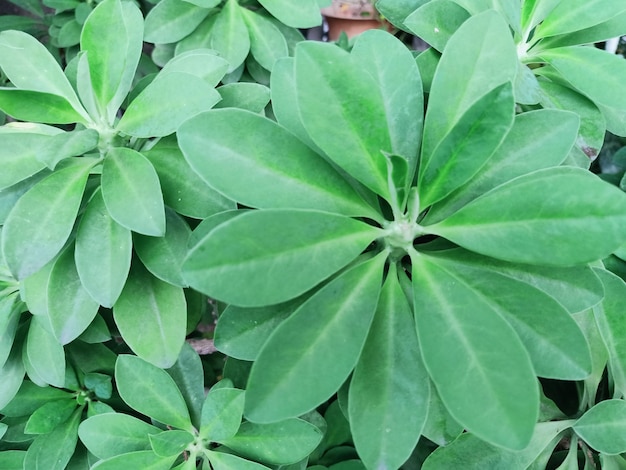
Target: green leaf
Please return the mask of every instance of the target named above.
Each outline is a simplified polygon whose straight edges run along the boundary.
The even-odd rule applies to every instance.
[[[22,347],[14,346],[8,358],[0,368],[0,376],[2,377],[2,381],[0,381],[0,409],[3,409],[11,402],[18,392],[23,382],[25,371],[22,358]]]
[[[8,450],[0,452],[0,467],[6,470],[23,470],[24,461],[26,456],[27,451],[11,450]]]
[[[145,27],[144,40],[152,43],[161,44],[174,43],[182,39],[194,31],[203,20],[211,13],[211,9],[199,6],[191,2],[180,0],[162,0],[155,5],[148,13],[145,20]]]
[[[113,309],[114,318],[122,336],[131,349],[143,359],[159,367],[169,368],[176,362],[185,338],[186,326],[186,302],[182,288],[173,286],[154,277],[143,268],[140,263],[136,263],[131,269],[129,277],[123,290]]]
[[[36,184],[20,198],[7,218],[2,231],[2,250],[7,264],[14,276],[21,280],[38,271],[58,254],[70,236],[78,212],[89,171],[93,162],[80,160],[82,163],[72,165],[57,171]]]
[[[4,416],[11,417],[21,417],[30,415],[39,408],[47,403],[68,398],[68,392],[57,388],[47,386],[45,387],[40,387],[29,381],[20,382],[21,384],[14,399],[8,404],[1,409]]]
[[[259,3],[281,22],[293,28],[311,28],[320,25],[322,20],[317,0],[304,0],[296,4],[288,0],[259,0]]]
[[[626,10],[626,5],[619,0],[579,0],[570,2],[566,5],[561,2],[557,3],[534,33],[536,38],[540,38],[569,33],[593,26],[608,20]]]
[[[102,192],[98,190],[87,205],[77,230],[74,255],[77,271],[84,289],[88,292],[95,301],[105,307],[110,308],[114,305],[122,291],[130,268],[132,252],[132,237],[130,231],[113,220],[106,207],[102,196]]]
[[[157,76],[162,77],[170,73],[179,72],[189,74],[203,79],[209,86],[214,87],[218,85],[226,73],[229,65],[227,61],[216,53],[218,52],[208,49],[195,49],[178,54],[166,64]],[[157,6],[163,3],[162,1]]]
[[[131,469],[154,470],[169,470],[176,459],[177,456],[163,457],[157,455],[151,450],[147,451],[138,451],[121,454],[105,460],[101,460],[91,467],[92,470],[110,470]]]
[[[158,175],[149,161],[140,153],[128,148],[114,148],[109,151],[104,161],[102,172],[102,195],[107,209],[114,220],[122,226],[139,233],[152,236],[163,236],[165,232],[165,213]]]
[[[386,259],[381,255],[371,260],[363,262],[341,274],[318,291],[310,298],[272,333],[253,365],[247,385],[245,415],[251,421],[268,423],[299,416],[315,408],[336,392],[356,365],[367,336],[379,296],[383,264]]]
[[[426,113],[424,128],[423,155],[430,155],[475,101],[490,91],[508,81],[513,82],[518,68],[516,51],[509,28],[500,14],[494,11],[487,11],[474,16],[466,21],[449,40],[445,51],[440,60],[430,89],[428,109]]]
[[[15,132],[15,133],[1,133],[3,145],[0,148],[0,162],[4,170],[0,174],[0,189],[4,189],[25,180],[45,168],[45,164],[38,159],[38,150],[43,147],[51,140],[51,136],[37,133],[33,133]]]
[[[182,430],[193,431],[193,427],[191,423],[188,410],[183,397],[172,378],[163,370],[135,356],[127,355],[120,355],[117,360],[115,370],[115,377],[120,396],[131,408],[160,422]]]
[[[237,109],[226,109],[207,112],[185,122],[177,133],[181,149],[190,165],[209,185],[230,198],[250,207],[269,208],[314,209],[348,215],[360,215],[377,218],[376,214],[359,196],[346,180],[326,161],[274,122],[257,114]],[[239,129],[249,129],[247,133],[241,133]]]
[[[315,449],[322,439],[322,432],[314,425],[301,419],[294,418],[270,424],[260,424],[248,422],[244,422],[235,436],[219,441],[224,445],[239,454],[249,458],[273,464],[286,465],[295,463],[303,459]]]
[[[586,443],[599,452],[611,455],[619,454],[626,451],[626,402],[621,399],[613,399],[600,402],[589,410],[574,424],[573,429]]]
[[[9,356],[14,343],[21,316],[24,309],[19,299],[19,293],[15,292],[0,299],[0,367],[5,363]]]
[[[486,164],[505,138],[514,123],[514,103],[511,83],[508,82],[495,88],[473,103],[451,128],[431,154],[423,153],[420,162],[418,185],[420,196],[420,204],[426,207],[442,199],[468,181]]]
[[[66,399],[60,400],[56,400],[46,403],[32,413],[27,422],[24,431],[27,434],[46,434],[51,432],[58,426],[64,423],[73,413],[77,407],[76,401],[68,394]]]
[[[56,387],[63,388],[65,384],[65,368],[66,366],[65,355],[63,347],[56,339],[43,323],[49,321],[44,317],[40,317],[34,316],[31,321],[26,342],[26,351],[27,357],[34,370],[41,379],[47,383]]]
[[[467,11],[452,0],[434,0],[423,4],[412,13],[403,21],[403,25],[416,35],[425,41],[440,52],[442,53],[449,39],[470,16]]]
[[[178,456],[180,454],[194,441],[194,434],[187,431],[177,430],[169,430],[158,433],[149,435],[150,443],[154,452],[158,455],[162,457]]]
[[[149,436],[162,431],[158,428],[127,414],[107,413],[93,416],[82,422],[78,430],[79,437],[83,443],[92,454],[100,459],[107,459],[122,454],[150,449]]]
[[[46,123],[51,124],[70,124],[79,122],[83,123],[87,122],[72,106],[65,98],[57,95],[42,92],[18,89],[16,88],[0,88],[0,109],[14,118],[23,121],[29,121]]]
[[[212,108],[220,99],[219,93],[202,78],[184,72],[171,72],[162,76],[158,76],[131,102],[117,126],[117,130],[136,137],[160,137],[174,133],[183,122],[190,117]]]
[[[99,140],[99,135],[97,131],[93,129],[84,129],[70,132],[66,132],[53,136],[41,150],[37,157],[41,162],[45,163],[47,167],[53,170],[59,162],[63,159],[76,156],[81,156],[97,147]]]
[[[443,402],[453,417],[469,431],[491,444],[517,450],[522,449],[529,443],[537,420],[539,405],[538,387],[530,359],[522,343],[513,329],[484,295],[468,284],[453,270],[423,255],[412,255],[412,274],[417,330],[425,364]]]
[[[287,43],[281,32],[269,19],[251,10],[245,8],[241,10],[249,34],[250,42],[250,51],[252,55],[260,65],[268,71],[272,70],[275,62],[282,57],[288,56],[289,54]]]
[[[123,2],[119,0],[105,0],[97,5],[84,24],[81,36],[81,51],[86,51],[89,68],[91,83],[96,100],[99,106],[100,115],[106,120],[108,124],[112,125],[119,109],[131,88],[142,50],[143,42],[143,17],[138,7],[132,2]]]
[[[47,301],[48,302],[47,311],[52,331],[57,340],[64,345],[72,341],[82,334],[92,322],[98,311],[99,305],[89,294],[83,286],[75,265],[73,249],[66,249],[55,262],[49,277]]]
[[[394,264],[390,269],[382,290],[376,313],[366,342],[350,382],[349,397],[349,418],[354,442],[359,455],[368,468],[399,468],[408,459],[416,445],[427,417],[430,391],[430,382],[420,354],[412,311],[399,283]]]
[[[186,286],[181,273],[181,267],[184,259],[187,254],[187,244],[191,230],[183,218],[170,209],[166,209],[166,231],[164,237],[152,237],[136,234],[133,239],[136,252],[145,267],[158,278],[170,284],[181,287]]]
[[[153,164],[159,178],[165,204],[183,215],[199,219],[204,219],[217,213],[236,208],[235,202],[230,200],[207,185],[189,165],[179,149],[175,140],[163,139],[154,147],[142,154]]]
[[[211,29],[210,40],[210,48],[216,50],[229,62],[230,66],[228,72],[232,72],[243,63],[248,55],[251,46],[250,37],[243,17],[242,8],[236,0],[227,0],[222,9],[216,16]]]
[[[38,436],[29,447],[24,462],[24,468],[35,470],[64,470],[71,458],[74,452],[78,438],[77,431],[80,421],[82,409],[77,409],[69,420],[55,428],[52,432]]]
[[[167,373],[173,378],[184,398],[191,416],[192,422],[196,428],[200,427],[202,408],[205,399],[204,374],[202,362],[197,352],[186,342],[185,342],[176,363],[171,367],[167,369]],[[207,301],[203,297],[201,301]]]
[[[202,438],[212,442],[220,442],[234,436],[240,427],[242,419],[244,407],[244,391],[232,388],[219,388],[210,390],[202,408],[202,417],[199,435]]]
[[[270,89],[261,84],[240,82],[238,83],[232,83],[221,86],[216,90],[220,93],[221,101],[214,107],[219,108],[225,108],[232,107],[239,108],[256,113],[263,113],[270,100]]]
[[[624,21],[626,18],[626,11],[612,16],[609,20],[584,29],[579,29],[568,34],[554,36],[541,41],[542,48],[552,48],[568,46],[590,44],[605,41],[609,39],[621,36],[624,31]]]
[[[457,439],[463,433],[464,429],[450,414],[441,400],[437,392],[435,387],[431,385],[430,402],[429,400],[427,418],[422,431],[422,435],[430,440],[434,443],[440,446],[446,446]]]
[[[346,217],[322,212],[299,210],[262,210],[248,212],[236,217],[213,230],[199,243],[191,249],[183,267],[184,276],[190,286],[220,300],[242,306],[264,306],[282,302],[302,294],[355,259],[380,234],[380,229]],[[304,264],[308,267],[304,270],[300,268]]]
[[[533,172],[505,183],[467,205],[440,223],[428,227],[428,231],[442,236],[470,250],[507,261],[558,266],[569,266],[586,263],[606,256],[624,243],[626,231],[626,204],[624,193],[599,179],[585,170],[566,167],[559,167]]]
[[[238,456],[226,453],[207,450],[205,450],[205,454],[209,459],[211,466],[214,470],[266,470],[269,468],[259,463],[246,460]]]
[[[85,122],[89,120],[74,91],[58,63],[49,52],[47,48],[33,37],[21,31],[10,30],[0,32],[0,67],[12,83],[19,89],[28,90],[54,95],[65,99],[79,116],[74,122]]]
[[[389,195],[387,180],[387,164],[382,151],[395,154],[386,123],[382,118],[386,116],[385,103],[378,89],[376,80],[346,52],[334,45],[317,42],[302,42],[296,49],[295,68],[298,106],[303,124],[312,140],[336,163],[354,177],[378,194],[385,196]]]
[[[522,16],[521,20],[522,28],[526,31],[530,31],[548,16],[551,10],[552,10],[559,4],[560,0],[525,0],[523,4],[521,12]]]

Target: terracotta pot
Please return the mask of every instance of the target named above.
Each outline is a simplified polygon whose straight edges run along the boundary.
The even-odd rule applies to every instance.
[[[343,30],[349,39],[369,29],[378,29],[382,27],[389,28],[389,24],[383,21],[379,16],[377,12],[371,4],[359,4],[364,2],[356,3],[352,1],[335,0],[332,5],[321,10],[328,26],[328,37],[329,41],[336,41]]]

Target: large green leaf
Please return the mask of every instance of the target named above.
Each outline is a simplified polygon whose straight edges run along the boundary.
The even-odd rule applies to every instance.
[[[35,439],[28,449],[24,462],[24,468],[35,470],[64,470],[71,458],[74,452],[78,438],[77,431],[80,421],[82,409],[77,409],[69,420],[58,426],[50,433],[41,435]]]
[[[84,287],[94,300],[105,307],[110,308],[114,305],[122,291],[130,268],[132,252],[132,237],[130,231],[113,220],[106,208],[101,191],[97,191],[87,205],[78,228],[75,245],[75,259],[77,272]]]
[[[243,423],[235,436],[219,441],[242,456],[268,463],[283,465],[293,464],[302,460],[315,449],[322,439],[322,433],[316,426],[302,419],[293,418],[275,423],[267,424],[259,424],[248,422]]]
[[[430,382],[420,354],[413,316],[407,299],[400,286],[394,264],[390,270],[382,290],[378,306],[368,337],[350,382],[349,397],[349,417],[354,443],[360,457],[369,469],[399,468],[410,456],[418,441],[427,416],[430,391]]]
[[[15,132],[16,133],[2,133],[1,137],[3,145],[0,149],[0,160],[3,170],[0,176],[0,189],[4,189],[24,180],[45,168],[45,164],[37,158],[38,150],[51,140],[51,136],[37,133],[33,133]]]
[[[38,271],[58,254],[70,236],[79,208],[90,169],[94,162],[86,159],[82,159],[75,164],[54,172],[34,186],[20,198],[7,218],[2,231],[2,250],[7,264],[14,276],[21,280]]]
[[[131,269],[129,277],[123,290],[113,309],[114,318],[122,336],[131,349],[142,358],[159,367],[166,368],[170,367],[176,362],[185,338],[187,309],[183,289],[159,280],[151,275],[140,263],[136,263]]]
[[[517,334],[486,297],[452,270],[423,255],[415,253],[412,257],[413,268],[412,273],[417,330],[425,364],[442,400],[454,418],[468,430],[489,443],[516,450],[523,449],[530,441],[539,411],[538,386],[529,356]]]
[[[488,92],[508,81],[513,81],[517,73],[518,67],[517,55],[509,28],[501,15],[494,11],[486,11],[467,20],[450,39],[437,68],[430,91],[429,100],[424,126],[423,155],[430,155],[466,111],[475,101]]]
[[[244,407],[244,391],[232,388],[219,388],[210,390],[202,408],[202,419],[199,431],[199,436],[212,442],[218,442],[233,437],[237,432],[241,424]]]
[[[265,17],[251,10],[243,8],[242,11],[244,20],[247,27],[250,39],[250,52],[257,62],[265,69],[271,71],[276,61],[281,58],[289,55],[287,43],[285,38],[275,24]]]
[[[452,0],[436,0],[426,2],[418,8],[405,19],[403,23],[406,28],[425,41],[440,52],[442,52],[451,36],[471,15],[466,10]]]
[[[428,227],[428,231],[442,236],[472,251],[508,261],[559,266],[569,266],[586,263],[606,256],[623,244],[626,233],[626,195],[616,188],[602,181],[585,170],[565,167],[541,170],[516,178],[498,187],[470,203],[440,223]]]
[[[347,215],[361,215],[375,218],[380,217],[359,196],[346,180],[327,162],[276,123],[257,114],[237,109],[225,109],[204,113],[185,122],[177,133],[181,149],[192,168],[212,187],[234,200],[251,207],[268,208],[288,208],[315,209]],[[240,129],[247,129],[243,134]]]
[[[39,122],[51,124],[70,124],[79,122],[84,123],[86,121],[72,106],[65,98],[58,95],[36,91],[25,90],[14,88],[6,88],[2,87],[0,90],[0,110],[18,120],[27,121]]]
[[[76,267],[73,248],[68,248],[57,258],[51,271],[48,283],[47,308],[48,317],[53,334],[60,343],[64,345],[72,341],[82,334],[92,322],[99,309],[99,303],[92,298],[89,293],[83,286]]]
[[[162,432],[158,428],[129,415],[117,413],[106,413],[93,416],[82,422],[78,430],[79,438],[91,453],[100,459],[107,459],[124,453],[151,449],[148,435]]]
[[[105,159],[102,170],[102,195],[108,211],[113,219],[122,226],[139,233],[152,236],[163,236],[165,232],[165,211],[158,176],[154,168],[148,160],[140,153],[128,148],[114,148],[109,151]]]
[[[313,409],[336,392],[355,366],[366,339],[379,297],[384,257],[380,255],[348,270],[320,289],[274,331],[261,351],[251,370],[246,393],[246,418],[256,422],[276,422],[282,419],[299,416]]]
[[[305,292],[355,259],[380,233],[379,229],[356,220],[333,214],[313,211],[276,209],[253,211],[242,214],[213,230],[199,243],[191,249],[183,267],[184,277],[192,287],[218,299],[241,306],[264,306],[286,301]]]
[[[131,102],[117,126],[117,129],[127,134],[137,137],[160,137],[174,133],[183,122],[190,117],[210,109],[221,99],[219,93],[202,78],[188,73],[180,72],[171,72],[162,76],[158,76]]]
[[[281,22],[294,28],[311,28],[320,25],[322,20],[320,13],[318,0],[304,0],[296,4],[288,0],[259,0],[259,3]]]
[[[63,347],[48,329],[44,322],[48,321],[46,317],[34,316],[31,321],[25,346],[25,353],[30,364],[39,378],[47,383],[56,387],[63,388],[65,384],[65,374],[66,364],[65,355]]]
[[[468,108],[443,138],[431,154],[423,153],[420,162],[418,185],[420,196],[420,203],[425,207],[444,198],[453,191],[471,179],[487,162],[502,142],[513,125],[514,115],[514,104],[512,85],[508,82],[491,90]]]
[[[101,116],[106,120],[108,124],[112,125],[119,109],[131,88],[142,50],[143,40],[143,17],[138,7],[133,2],[123,2],[119,0],[105,0],[98,5],[86,20],[81,33],[81,50],[87,52],[87,60],[89,67],[91,83]]]
[[[619,399],[613,399],[600,402],[589,410],[574,424],[573,428],[577,434],[585,440],[585,442],[598,451],[607,454],[618,454],[626,452],[626,401]]]
[[[155,5],[148,13],[145,20],[145,29],[144,40],[151,43],[160,44],[174,43],[182,39],[191,33],[212,11],[208,8],[204,8],[193,3],[182,0],[162,0]]]
[[[210,48],[216,50],[229,62],[230,66],[228,72],[232,72],[243,64],[250,51],[250,37],[243,18],[241,7],[236,0],[227,0],[221,11],[217,14],[211,29],[210,40]]]
[[[89,120],[68,80],[57,62],[44,45],[31,36],[21,31],[10,30],[0,32],[0,67],[12,83],[19,89],[36,91],[59,96],[65,98],[79,116],[78,121]]]
[[[56,400],[46,403],[33,412],[26,423],[24,430],[25,434],[46,434],[52,431],[58,426],[64,423],[73,413],[77,407],[77,401],[69,394],[62,400]]]
[[[385,116],[386,112],[384,102],[375,79],[345,51],[333,45],[316,42],[299,43],[296,50],[295,67],[298,106],[303,124],[313,141],[338,165],[379,195],[388,196],[387,165],[383,152],[394,153]]]
[[[135,356],[127,355],[120,355],[117,360],[115,370],[115,377],[120,397],[133,409],[152,418],[157,421],[184,430],[193,431],[188,410],[183,397],[172,378],[163,370]]]
[[[620,0],[570,0],[568,3],[560,2],[553,8],[536,30],[534,34],[536,38],[540,38],[569,33],[591,27],[608,20],[626,10],[626,5]]]

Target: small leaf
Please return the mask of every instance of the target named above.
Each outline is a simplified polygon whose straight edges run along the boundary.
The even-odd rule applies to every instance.
[[[575,2],[566,6],[561,3],[557,3],[537,28],[535,32],[535,37],[540,38],[569,33],[587,28],[598,24],[608,20],[626,10],[626,6],[619,0],[587,0],[583,2]]]
[[[238,4],[237,0],[227,0],[222,9],[216,16],[211,29],[210,40],[210,48],[218,51],[230,64],[228,71],[230,73],[243,64],[250,50],[250,38],[243,18],[242,7]]]
[[[167,369],[167,373],[173,378],[184,398],[191,416],[192,422],[198,430],[200,426],[202,407],[205,400],[204,375],[203,365],[198,353],[185,341],[182,348],[176,363],[171,367]],[[201,297],[201,302],[206,302],[205,298]]]
[[[99,140],[99,133],[93,129],[84,129],[70,132],[66,132],[53,136],[47,144],[43,146],[37,158],[53,170],[61,159],[77,156],[81,156],[97,147]]]
[[[236,217],[213,230],[191,250],[183,267],[184,276],[190,285],[200,291],[224,301],[242,306],[261,306],[275,304],[298,296],[331,275],[357,257],[379,234],[379,229],[349,218],[329,213],[299,210],[264,210],[248,212]],[[301,270],[302,263],[306,263],[307,269]]]
[[[66,365],[64,348],[42,323],[48,321],[46,317],[33,317],[30,324],[26,345],[26,353],[29,361],[38,376],[47,383],[56,387],[63,388],[65,384],[65,369]]]
[[[282,57],[286,57],[289,53],[286,40],[277,27],[272,22],[261,15],[251,10],[245,8],[241,10],[243,14],[243,18],[247,27],[250,39],[250,51],[252,55],[259,64],[267,70],[271,71],[276,61]]]
[[[0,88],[0,110],[18,120],[38,122],[50,124],[61,124],[84,123],[88,122],[84,117],[80,115],[64,97],[48,93],[12,88]]]
[[[144,267],[138,262],[131,269],[129,277],[123,290],[113,309],[113,316],[122,336],[132,350],[143,359],[159,367],[170,368],[176,361],[184,342],[186,327],[186,302],[182,288],[175,287],[156,278],[146,271]]]
[[[219,84],[228,69],[229,64],[224,58],[219,56],[216,51],[208,49],[195,49],[178,54],[165,65],[158,75],[161,78],[169,73],[180,72],[196,76],[203,79],[209,86],[214,87]],[[165,2],[160,2],[157,6],[161,5]],[[154,7],[151,12],[158,8]]]
[[[181,0],[162,0],[155,5],[148,13],[145,20],[145,29],[144,40],[151,43],[162,44],[174,43],[181,40],[195,30],[198,25],[210,14],[211,10],[195,3]]]
[[[0,149],[0,161],[3,167],[3,171],[0,175],[0,189],[5,189],[26,179],[42,170],[46,166],[37,157],[39,149],[44,147],[51,140],[52,136],[35,133],[30,133],[17,132],[13,133],[1,133],[3,145]]]
[[[22,358],[22,348],[14,346],[8,358],[0,369],[0,376],[2,377],[2,381],[0,381],[0,409],[4,408],[11,402],[18,392],[23,382],[25,371]]]
[[[178,456],[162,457],[157,455],[151,450],[147,451],[138,451],[126,453],[112,457],[108,459],[99,461],[95,465],[91,467],[91,470],[110,470],[131,469],[154,470],[169,470]]]
[[[163,202],[158,176],[150,162],[140,153],[128,148],[115,148],[109,151],[104,161],[102,172],[102,195],[108,211],[113,219],[122,226],[139,233],[152,236],[163,236],[165,232],[165,214]]]
[[[52,432],[38,436],[29,447],[24,462],[24,468],[35,470],[64,470],[74,453],[78,437],[77,431],[79,426],[82,409],[77,409],[71,417],[64,423],[56,427]]]
[[[600,402],[589,410],[574,424],[573,429],[586,443],[599,452],[611,455],[619,454],[626,451],[626,402],[623,400],[613,399]]]
[[[233,107],[242,109],[257,113],[263,113],[270,100],[270,90],[265,86],[260,84],[254,83],[238,82],[240,83],[232,83],[221,86],[217,90],[220,94],[221,100],[214,108],[224,108]]]
[[[190,432],[179,430],[169,430],[154,434],[148,435],[152,449],[156,454],[162,457],[178,456],[180,454],[194,441],[194,435]]]
[[[133,409],[162,423],[187,431],[193,430],[188,411],[184,399],[172,378],[163,370],[135,356],[127,355],[119,355],[117,361],[115,371],[115,377],[120,395],[125,402]]]
[[[199,436],[212,442],[219,442],[232,437],[236,434],[241,424],[244,406],[244,391],[232,388],[221,388],[217,389],[213,389],[208,393],[202,409],[202,418]]]
[[[296,4],[288,0],[260,0],[259,3],[281,22],[293,28],[311,28],[320,25],[322,20],[317,0],[304,0]]]
[[[221,452],[206,450],[205,454],[208,458],[212,468],[215,470],[266,470],[269,468],[259,463],[246,460],[235,455]]]
[[[68,394],[66,399],[60,400],[56,400],[46,403],[36,410],[29,418],[24,429],[25,434],[46,434],[51,432],[58,426],[65,422],[73,413],[77,407],[76,401]]]
[[[407,17],[403,22],[404,26],[416,35],[425,41],[440,52],[443,52],[445,46],[450,38],[470,16],[469,12],[453,1],[449,0],[437,0],[428,2],[423,4]]]

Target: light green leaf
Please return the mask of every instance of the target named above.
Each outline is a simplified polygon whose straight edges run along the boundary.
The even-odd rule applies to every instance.
[[[42,170],[46,166],[38,158],[38,150],[43,147],[51,140],[51,136],[35,133],[14,132],[16,133],[1,133],[2,145],[0,148],[0,160],[3,170],[0,174],[0,189],[4,189],[26,179]]]
[[[62,400],[68,398],[68,392],[64,390],[48,386],[40,387],[29,381],[20,382],[21,386],[13,401],[2,408],[2,415],[9,417],[22,417],[30,415],[39,408],[47,403],[58,400]]]
[[[97,147],[99,140],[99,133],[93,129],[84,129],[70,132],[64,132],[53,137],[49,141],[46,145],[42,147],[37,157],[41,162],[45,163],[47,167],[53,170],[59,162],[63,159],[76,156],[81,156]]]
[[[131,408],[160,422],[183,430],[194,431],[185,402],[173,379],[163,370],[135,356],[127,355],[120,355],[117,360],[115,370],[115,377],[120,396]]]
[[[110,308],[114,305],[122,291],[130,268],[132,252],[132,237],[130,231],[113,220],[107,211],[101,191],[97,191],[87,205],[78,228],[75,245],[75,257],[76,267],[81,283],[94,300],[105,307]]]
[[[449,39],[470,16],[467,10],[451,0],[435,0],[424,3],[406,18],[403,22],[405,27],[439,51],[442,52]]]
[[[573,426],[574,431],[588,444],[597,451],[607,454],[612,455],[618,454],[626,452],[626,402],[620,399],[604,400],[599,403],[586,412]]]
[[[269,208],[314,209],[348,215],[361,215],[375,218],[379,217],[359,196],[346,180],[327,162],[274,122],[257,114],[237,109],[225,109],[204,113],[185,122],[177,133],[181,149],[190,165],[209,185],[230,198],[250,207]],[[239,129],[249,129],[247,133],[241,133]]]
[[[20,301],[20,294],[16,292],[2,297],[0,300],[0,368],[7,361],[14,343],[21,315],[26,308]]]
[[[57,259],[51,271],[48,283],[47,310],[52,332],[57,340],[63,345],[72,341],[82,334],[92,322],[99,309],[99,303],[94,300],[83,286],[75,265],[73,249],[68,247]]]
[[[38,436],[29,447],[24,462],[24,468],[35,470],[64,470],[71,458],[74,452],[78,438],[77,431],[80,421],[82,409],[77,409],[69,420],[55,428],[52,432]]]
[[[295,67],[298,106],[303,124],[312,140],[339,166],[379,195],[388,196],[387,165],[383,152],[394,153],[387,123],[384,119],[386,115],[385,103],[379,91],[377,81],[346,52],[332,44],[317,42],[303,42],[296,48]]]
[[[109,151],[104,161],[102,172],[102,195],[108,211],[113,219],[122,226],[139,233],[152,236],[163,236],[165,232],[165,213],[158,175],[149,161],[140,153],[128,148],[114,148]]]
[[[514,179],[498,187],[467,205],[440,223],[428,227],[428,231],[442,236],[470,250],[507,261],[558,266],[569,266],[586,263],[606,256],[624,243],[626,234],[626,195],[616,188],[602,181],[585,170],[567,167],[540,170]]]
[[[49,52],[47,48],[33,37],[21,31],[10,30],[0,32],[0,67],[12,83],[19,89],[36,91],[61,97],[68,101],[79,117],[75,122],[85,122],[89,120],[74,91],[58,63]]]
[[[78,163],[56,171],[35,185],[20,198],[7,218],[2,231],[2,249],[6,263],[15,277],[21,280],[38,271],[58,254],[70,236],[80,205],[89,172],[93,162],[82,158]]]
[[[409,457],[417,444],[428,413],[430,382],[420,354],[412,311],[399,283],[395,266],[392,265],[382,290],[376,313],[366,342],[350,382],[349,397],[349,417],[354,443],[360,457],[368,468],[399,468]]]
[[[207,185],[189,165],[178,147],[176,139],[163,139],[153,148],[143,154],[153,165],[159,177],[165,205],[170,207],[180,214],[198,219],[204,219],[217,213],[237,208],[235,202],[230,200]]]
[[[199,24],[211,13],[210,9],[193,3],[181,0],[160,0],[148,13],[145,20],[145,27],[144,40],[151,43],[162,44],[174,43],[182,39],[194,31]]]
[[[11,450],[8,450],[0,452],[0,467],[6,470],[23,470],[23,466],[25,458],[27,451]]]
[[[151,83],[131,102],[117,126],[117,130],[136,137],[160,137],[174,133],[185,120],[211,108],[220,100],[220,94],[203,79],[189,73],[171,72],[158,77]]]
[[[252,367],[246,391],[245,416],[252,421],[268,423],[299,416],[311,410],[329,398],[344,382],[356,364],[366,339],[379,297],[384,257],[381,255],[349,269],[320,289],[274,331],[264,346]]]
[[[346,217],[322,212],[299,210],[262,210],[248,212],[236,217],[213,230],[191,250],[183,266],[184,277],[192,287],[218,299],[241,306],[264,306],[282,302],[302,294],[355,259],[380,233],[380,229]],[[308,269],[300,269],[304,262]]]
[[[215,470],[266,470],[269,468],[259,463],[246,460],[235,455],[221,452],[206,450],[205,453],[210,461],[211,467]]]
[[[446,446],[458,438],[463,433],[464,429],[450,414],[441,400],[437,392],[435,387],[431,384],[430,402],[429,400],[427,418],[422,431],[422,435],[430,440],[434,443],[440,446]]]
[[[514,330],[482,294],[462,279],[452,270],[423,255],[412,255],[412,274],[417,330],[425,364],[443,402],[453,417],[469,431],[489,443],[511,449],[520,450],[527,446],[531,439],[539,408],[538,386],[529,356]]]
[[[187,431],[177,430],[168,430],[156,434],[148,435],[153,452],[162,457],[179,456],[194,440],[194,434]]]
[[[206,81],[209,86],[213,87],[217,86],[224,76],[228,69],[229,64],[226,60],[218,55],[216,51],[205,49],[195,49],[178,54],[165,65],[158,75],[161,78],[167,74],[176,72],[185,73],[199,77]]]
[[[123,2],[119,0],[105,0],[97,5],[84,24],[80,42],[82,51],[86,51],[90,74],[91,83],[101,116],[106,120],[108,124],[112,125],[119,109],[131,88],[142,50],[143,42],[143,17],[138,7],[133,2]]]
[[[543,22],[539,25],[534,34],[536,38],[540,38],[569,33],[596,25],[610,19],[626,10],[626,6],[621,0],[579,0],[577,1],[571,1],[565,4],[561,2],[556,5],[545,18]]]
[[[424,208],[444,198],[453,191],[471,179],[488,161],[507,135],[514,122],[514,103],[511,83],[508,82],[491,90],[468,108],[442,139],[432,153],[423,153],[420,162],[420,168],[418,180],[418,187],[420,194],[420,203]]]
[[[430,155],[461,117],[475,101],[488,92],[508,81],[513,82],[517,73],[518,64],[516,51],[509,28],[501,15],[494,11],[486,11],[467,20],[450,39],[438,66],[430,89],[429,102],[424,125],[423,155]]]
[[[65,98],[57,95],[42,92],[2,87],[0,90],[0,110],[18,120],[27,121],[39,122],[51,124],[62,124],[83,123],[87,122],[72,106]]]
[[[79,438],[91,453],[100,459],[106,459],[125,453],[150,449],[149,435],[161,432],[158,428],[127,414],[113,413],[106,413],[93,416],[82,422],[78,430]]]
[[[287,57],[289,53],[286,40],[279,30],[272,22],[261,15],[251,10],[245,8],[240,11],[243,13],[243,18],[247,27],[250,39],[250,52],[259,64],[267,70],[271,71],[276,61],[282,57]]]
[[[202,419],[199,434],[201,438],[206,439],[212,442],[219,442],[232,437],[236,434],[241,424],[244,407],[244,391],[232,388],[220,388],[210,390],[202,408]]]
[[[322,439],[322,432],[314,425],[301,419],[294,418],[270,424],[260,424],[248,422],[244,422],[235,436],[219,441],[238,454],[249,458],[273,464],[286,465],[295,463],[303,459],[315,449]]]
[[[4,409],[7,405],[15,397],[23,382],[25,371],[22,358],[22,347],[13,347],[13,348],[8,358],[0,368],[0,376],[2,377],[2,381],[0,381],[0,409]]]
[[[146,271],[140,263],[136,263],[131,269],[129,277],[123,290],[113,309],[114,318],[122,336],[131,349],[143,359],[159,367],[166,368],[170,367],[176,362],[184,341],[186,329],[186,302],[182,288],[173,286],[156,278]]]
[[[311,28],[320,25],[322,20],[320,13],[318,0],[304,0],[296,4],[288,0],[259,0],[259,3],[281,22],[293,28]]]
[[[616,15],[613,15],[609,20],[584,29],[578,29],[572,33],[550,37],[542,40],[541,45],[541,49],[554,48],[568,46],[590,44],[604,41],[621,36],[626,30],[624,26],[626,18],[626,10]],[[559,0],[552,0],[558,3]]]
[[[91,467],[91,470],[110,470],[131,469],[154,470],[169,470],[178,456],[162,457],[157,455],[151,450],[148,451],[138,451],[126,453],[104,460],[99,461],[95,465]]]
[[[185,342],[177,360],[173,366],[167,369],[167,373],[174,379],[185,400],[191,416],[192,422],[198,430],[200,426],[202,407],[205,400],[204,375],[202,362],[197,352],[186,342]],[[205,298],[201,297],[201,302],[206,302]]]
[[[215,107],[218,108],[224,108],[233,107],[248,110],[257,113],[263,113],[270,100],[270,92],[269,88],[261,84],[253,83],[240,82],[238,83],[232,83],[221,86],[217,89],[222,99]]]
[[[221,11],[216,16],[211,29],[210,40],[210,48],[216,50],[229,62],[230,66],[228,72],[232,72],[244,62],[250,51],[251,43],[249,34],[243,18],[242,7],[238,4],[237,0],[227,0]]]
[[[37,375],[48,384],[61,388],[65,386],[65,355],[63,347],[57,340],[52,333],[48,331],[49,326],[43,324],[49,320],[44,317],[34,316],[31,321],[26,342],[26,353],[29,361]]]
[[[46,403],[32,413],[27,422],[24,431],[27,434],[46,434],[53,431],[56,427],[64,423],[73,413],[77,407],[76,400],[69,393],[64,400],[56,400]]]
[[[559,4],[560,0],[525,0],[523,3],[521,13],[521,24],[524,31],[529,32],[549,15],[550,11],[554,9]]]

